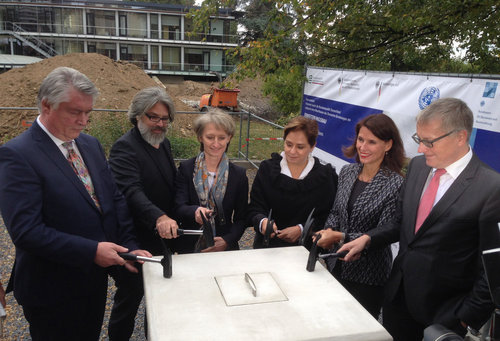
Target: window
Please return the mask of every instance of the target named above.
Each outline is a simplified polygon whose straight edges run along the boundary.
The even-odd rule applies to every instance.
[[[127,16],[124,14],[120,14],[119,17],[119,35],[122,36],[127,36]]]
[[[150,37],[153,39],[157,39],[159,38],[158,23],[158,15],[156,14],[150,14]]]
[[[124,36],[142,38],[147,38],[147,15],[142,13],[129,13],[119,12],[119,26],[120,30],[119,35]]]
[[[92,34],[106,36],[115,36],[116,29],[115,28],[115,16],[113,11],[91,10],[87,10],[87,30],[88,34]]]
[[[114,43],[96,43],[95,48],[95,52],[106,56],[112,59],[116,59],[116,44]]]
[[[87,30],[87,34],[94,35],[96,34],[95,25],[95,18],[94,13],[86,13],[86,20]]]
[[[181,70],[181,49],[178,47],[171,47],[163,46],[162,49],[162,69],[165,70]]]
[[[160,69],[159,68],[159,46],[153,45],[151,47],[151,69],[156,70]]]
[[[162,26],[162,39],[176,40],[180,40],[180,17],[176,16],[167,16],[163,15],[161,16]]]
[[[146,70],[147,66],[148,54],[146,45],[124,44],[120,44],[120,60],[126,60]]]

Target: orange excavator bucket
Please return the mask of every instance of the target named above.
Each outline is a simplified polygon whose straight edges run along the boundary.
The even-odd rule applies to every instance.
[[[202,111],[206,111],[211,104],[211,100],[212,94],[205,94],[201,97],[199,106]]]

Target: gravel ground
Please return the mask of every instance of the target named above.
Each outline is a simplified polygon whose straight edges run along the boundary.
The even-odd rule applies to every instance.
[[[25,319],[21,308],[17,303],[11,292],[7,297],[7,318],[4,324],[4,336],[3,340],[31,340],[29,333],[28,323]],[[9,235],[0,216],[0,272],[1,280],[5,288],[8,282],[15,256],[15,250]],[[100,340],[107,340],[107,325],[112,304],[112,299],[115,291],[114,282],[110,277],[108,289],[108,297],[106,305],[106,310]],[[136,321],[135,328],[131,340],[138,340],[136,341],[147,340],[144,336],[144,299],[140,306]],[[244,249],[251,248],[253,240],[253,232],[252,228],[248,228],[240,241],[240,247]]]
[[[11,292],[6,298],[7,300],[7,318],[4,324],[4,338],[1,340],[31,340],[28,324],[24,317],[22,309],[17,303]],[[0,279],[5,289],[6,288],[14,261],[15,255],[15,249],[13,244],[2,219],[0,215]],[[108,295],[104,320],[100,340],[108,340],[107,333],[107,326],[112,305],[112,299],[116,290],[113,279],[109,277]],[[146,339],[144,335],[144,298],[136,318],[135,328],[131,340],[141,341]],[[252,245],[254,233],[252,228],[247,228],[239,243],[241,249],[250,249]],[[247,170],[250,186],[256,174],[256,170],[252,168]]]

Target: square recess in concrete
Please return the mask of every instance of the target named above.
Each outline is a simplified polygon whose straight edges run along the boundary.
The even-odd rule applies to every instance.
[[[214,277],[227,306],[235,306],[255,304],[275,302],[283,301],[287,301],[288,299],[270,272],[264,272],[260,273],[254,273],[219,276]],[[252,281],[255,287],[253,291],[251,281]],[[245,279],[248,274],[249,280]]]

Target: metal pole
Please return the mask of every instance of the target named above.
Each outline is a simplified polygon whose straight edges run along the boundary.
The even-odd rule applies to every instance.
[[[249,139],[250,133],[250,121],[251,115],[248,111],[248,115],[247,132],[247,139]],[[247,141],[246,146],[246,158],[248,161],[249,157],[249,141]]]
[[[238,159],[240,158],[240,154],[242,154],[241,148],[242,144],[242,132],[243,116],[243,112],[240,112],[239,117],[240,115],[240,133],[239,138],[238,155]]]

